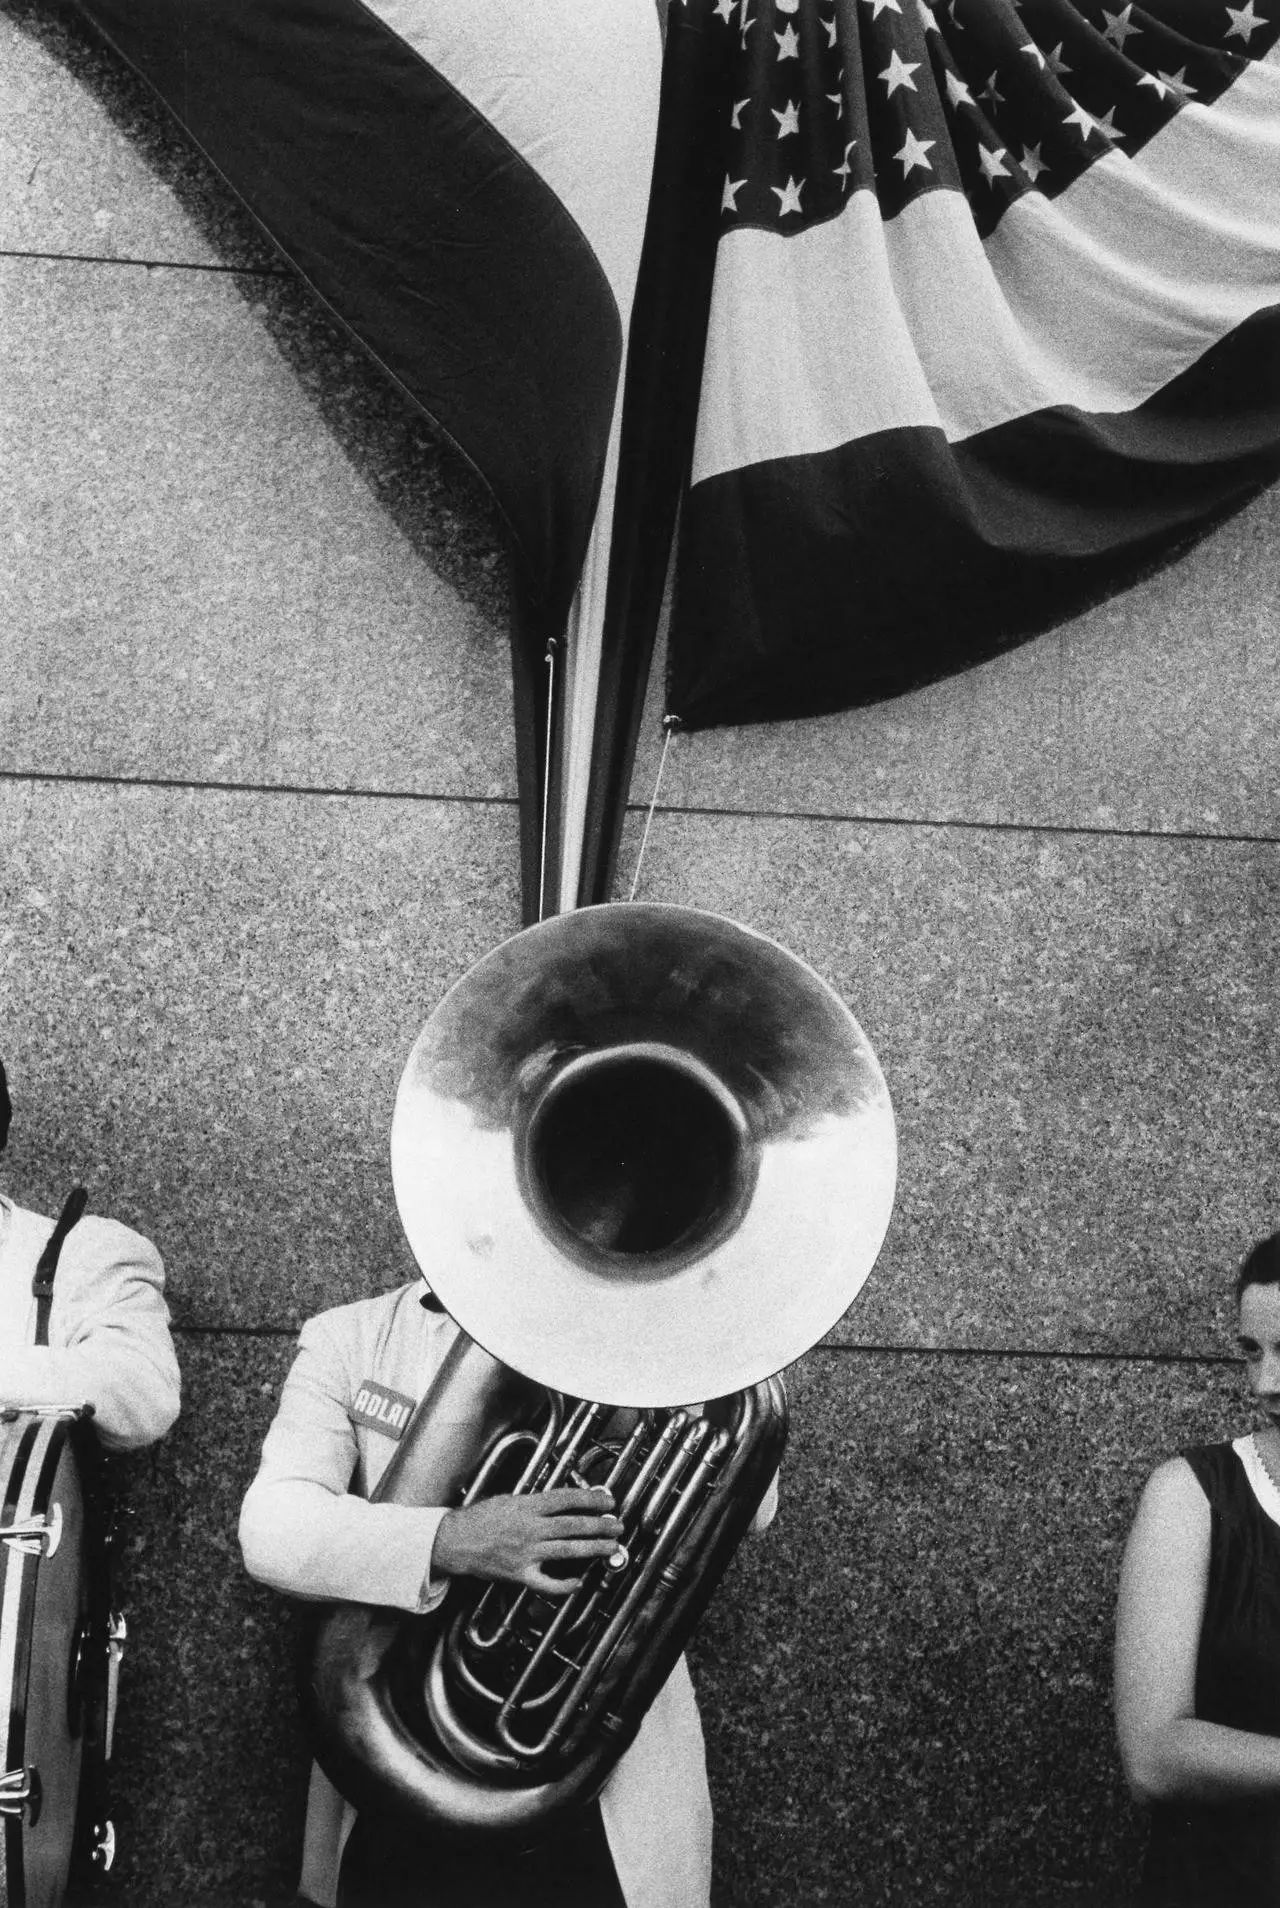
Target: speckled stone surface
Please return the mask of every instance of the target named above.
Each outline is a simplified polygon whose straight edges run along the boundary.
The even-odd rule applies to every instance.
[[[898,1203],[882,1259],[837,1335],[858,1342],[1180,1351],[1217,1349],[1229,1279],[1248,1245],[1280,1216],[1280,1032],[1275,1011],[1280,846],[1192,841],[664,815],[651,831],[640,896],[717,909],[776,937],[812,964],[850,1004],[876,1048],[893,1094],[901,1147]]]
[[[741,917],[806,957],[854,1007],[885,1065],[900,1128],[900,1192],[888,1243],[871,1280],[835,1335],[849,1343],[1215,1352],[1231,1268],[1280,1207],[1276,1022],[1272,1007],[1280,848],[1229,844],[665,818],[647,862],[657,894]],[[518,923],[513,807],[11,783],[0,788],[8,852],[1,931],[9,1061],[27,1109],[16,1137],[14,1169],[46,1205],[79,1172],[166,1250],[182,1319],[211,1324],[288,1323],[406,1263],[386,1178],[386,1138],[394,1090],[410,1042],[444,988]]]
[[[791,1373],[793,1424],[777,1524],[736,1558],[693,1648],[717,1814],[717,1908],[923,1908],[964,1903],[985,1908],[1120,1908],[1141,1848],[1141,1827],[1125,1800],[1111,1740],[1108,1657],[1118,1555],[1142,1475],[1181,1443],[1244,1429],[1234,1374],[1217,1367],[822,1351]],[[292,1348],[288,1338],[182,1334],[184,1417],[158,1452],[124,1466],[128,1515],[120,1592],[131,1624],[115,1786],[121,1867],[102,1908],[245,1908],[283,1900],[298,1856],[306,1762],[293,1681],[300,1633],[284,1602],[244,1579],[234,1523]]]
[[[152,95],[61,0],[0,0],[0,250],[108,258],[129,258],[279,270],[277,254]]]
[[[309,1759],[299,1717],[295,1676],[301,1625],[286,1601],[248,1581],[235,1535],[241,1497],[256,1469],[260,1446],[293,1351],[290,1338],[187,1335],[177,1339],[184,1383],[183,1413],[175,1430],[154,1452],[119,1462],[119,1490],[125,1506],[118,1590],[131,1632],[123,1667],[112,1795],[119,1850],[113,1877],[94,1891],[94,1908],[245,1908],[288,1900],[295,1887]]]
[[[901,698],[819,720],[708,731],[676,739],[664,777],[662,800],[674,806],[1021,824],[1276,836],[1280,823],[1280,490],[1273,487],[1171,564],[1095,609],[986,664]],[[659,749],[660,695],[655,681],[633,783],[632,800],[648,803]]]
[[[0,999],[4,999],[3,1044],[16,1110],[5,1184],[23,1202],[46,1211],[81,1177],[97,1205],[157,1240],[168,1267],[175,1314],[182,1323],[291,1327],[322,1306],[390,1286],[414,1270],[394,1211],[387,1146],[393,1097],[412,1041],[445,988],[519,923],[514,807],[0,782]]]
[[[1217,1367],[818,1351],[791,1373],[793,1424],[776,1526],[740,1553],[700,1632],[694,1654],[717,1810],[718,1908],[955,1908],[1123,1908],[1141,1851],[1141,1825],[1125,1798],[1111,1734],[1109,1657],[1119,1555],[1142,1478],[1155,1461],[1190,1441],[1236,1435],[1248,1426],[1235,1373]]]
[[[475,486],[292,282],[112,264],[0,259],[0,492],[8,531],[0,558],[0,744],[6,769],[477,794],[505,793],[515,785],[504,565]]]

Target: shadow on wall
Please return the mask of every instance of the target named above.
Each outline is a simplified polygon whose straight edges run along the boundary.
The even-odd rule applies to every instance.
[[[236,197],[141,80],[103,43],[64,0],[0,0],[0,12],[41,46],[95,102],[136,155],[170,193],[199,235],[222,259],[242,298],[267,332],[333,438],[406,541],[459,596],[505,633],[508,619],[508,576],[504,542],[487,492],[468,463],[396,390],[281,258]]]

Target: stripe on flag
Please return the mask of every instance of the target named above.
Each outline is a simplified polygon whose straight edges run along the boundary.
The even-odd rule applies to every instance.
[[[721,221],[670,641],[668,707],[692,726],[842,706],[960,665],[1054,620],[1275,473],[1280,427],[1280,3],[1107,5],[1087,0],[954,0],[944,13],[915,0],[758,0],[751,8],[693,0],[672,26],[705,71],[709,36],[721,36],[707,98],[720,117]]]

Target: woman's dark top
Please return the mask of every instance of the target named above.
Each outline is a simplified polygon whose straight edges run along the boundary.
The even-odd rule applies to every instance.
[[[1196,1718],[1280,1738],[1280,1526],[1261,1506],[1234,1446],[1226,1443],[1183,1450],[1211,1506],[1211,1547],[1208,1586],[1197,1660],[1195,1702]],[[1280,1901],[1280,1801],[1233,1804],[1165,1804],[1153,1810],[1150,1841],[1139,1901],[1147,1908],[1276,1908]]]

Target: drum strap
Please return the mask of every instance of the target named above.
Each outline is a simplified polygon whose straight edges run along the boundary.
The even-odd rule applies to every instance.
[[[38,1261],[31,1288],[37,1304],[34,1344],[40,1347],[47,1346],[54,1277],[65,1239],[82,1215],[87,1204],[87,1190],[76,1186],[69,1195]]]

